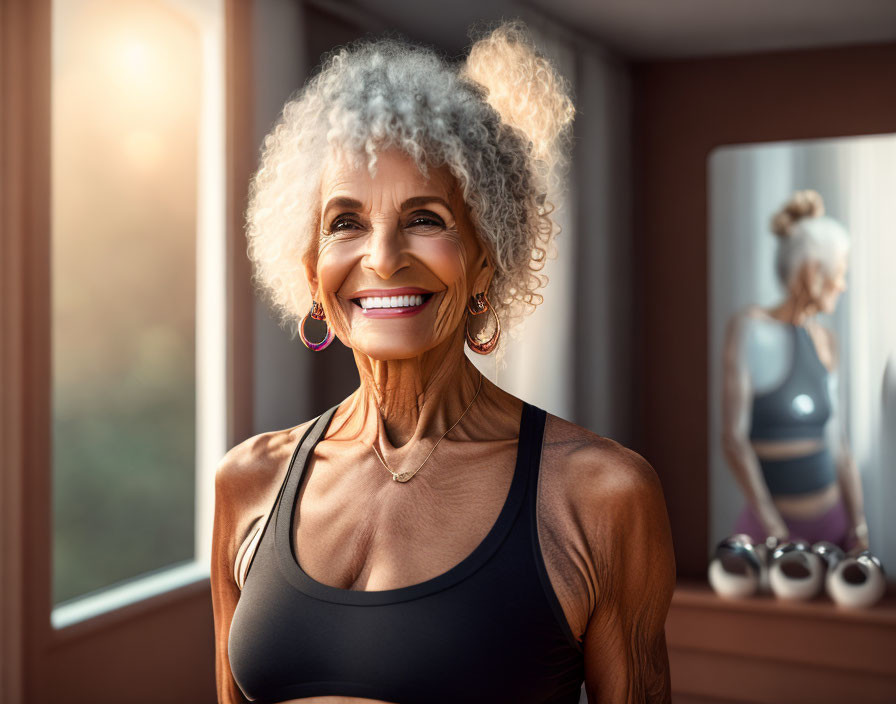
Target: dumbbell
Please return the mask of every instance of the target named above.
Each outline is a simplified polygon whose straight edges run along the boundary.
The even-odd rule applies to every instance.
[[[827,574],[825,585],[828,594],[838,605],[851,608],[867,608],[876,603],[883,595],[886,589],[886,577],[881,561],[869,551],[865,550],[855,556],[846,557],[838,562]]]
[[[812,545],[812,551],[821,557],[823,561],[826,573],[828,573],[841,561],[845,558],[845,554],[842,548],[828,541],[818,541]]]
[[[768,536],[764,542],[760,542],[754,543],[754,547],[760,559],[760,577],[758,591],[762,593],[767,593],[771,592],[771,587],[769,581],[769,568],[772,554],[776,548],[780,545],[780,541],[774,536]]]
[[[827,559],[816,553],[808,542],[803,540],[793,540],[781,544],[775,548],[771,555],[769,566],[769,582],[772,590],[777,598],[787,600],[806,600],[814,597],[823,589]]]
[[[721,596],[732,598],[742,598],[754,594],[759,586],[762,569],[762,560],[756,549],[750,536],[746,534],[734,534],[721,541],[717,546],[708,568],[708,580],[715,592]]]

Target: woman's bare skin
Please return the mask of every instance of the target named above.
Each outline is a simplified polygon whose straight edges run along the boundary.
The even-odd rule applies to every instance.
[[[375,446],[393,471],[413,471],[474,397],[481,375],[463,353],[464,309],[473,292],[484,290],[494,271],[466,217],[465,205],[443,169],[424,179],[405,155],[384,152],[376,179],[347,165],[328,167],[322,187],[322,230],[336,233],[306,267],[313,298],[321,300],[338,337],[353,350],[361,381],[357,391],[340,404],[324,439],[316,446],[300,491],[293,529],[297,561],[313,579],[333,587],[363,591],[399,588],[434,578],[463,560],[486,536],[504,504],[514,471],[522,401],[484,379],[478,398],[418,472],[408,483],[395,482],[373,452]],[[637,454],[553,415],[547,418],[537,498],[537,530],[550,579],[573,633],[584,638],[585,686],[592,701],[670,702],[664,625],[675,578],[670,529],[661,486],[653,469]],[[260,530],[273,506],[295,446],[309,424],[256,436],[230,449],[217,470],[211,570],[219,699],[225,703],[245,701],[230,672],[227,645],[231,621]],[[359,291],[381,282],[436,291],[427,313],[395,322],[368,318],[353,301]],[[442,202],[426,204],[428,225],[422,224],[418,203],[406,213],[404,204],[424,196],[437,196]],[[326,696],[298,699],[302,703],[370,702],[362,698]]]
[[[513,473],[521,402],[485,380],[479,399],[469,413],[471,423],[461,423],[438,447],[439,462],[428,463],[407,485],[394,482],[369,449],[346,454],[346,442],[338,440],[344,414],[337,410],[326,437],[317,445],[299,495],[293,530],[298,562],[313,579],[333,587],[366,591],[398,588],[435,578],[465,558],[487,534],[503,505]],[[666,659],[663,627],[675,566],[669,561],[657,563],[652,541],[669,529],[657,476],[642,458],[619,445],[550,414],[546,424],[537,500],[538,535],[550,579],[574,636],[584,636],[592,691],[613,691],[599,679],[608,671],[624,673],[632,692],[644,687],[661,693],[667,686],[665,672],[650,673],[649,662]],[[259,435],[234,448],[221,463],[218,474],[219,496],[234,496],[234,506],[220,505],[222,515],[232,514],[235,520],[226,545],[218,545],[215,553],[223,559],[216,582],[222,618],[217,619],[219,686],[236,702],[245,701],[233,684],[225,654],[229,623],[260,531],[275,501],[292,452],[308,423],[290,429]],[[649,669],[632,671],[623,651],[607,647],[631,633],[641,633],[632,661]],[[623,548],[632,573],[612,579],[609,559]],[[493,414],[473,411],[481,399],[485,408],[505,403],[508,412],[500,423],[482,426]],[[293,701],[318,704],[371,701],[348,697],[311,697]],[[624,609],[641,597],[648,600],[640,614]],[[633,587],[622,603],[612,583]]]

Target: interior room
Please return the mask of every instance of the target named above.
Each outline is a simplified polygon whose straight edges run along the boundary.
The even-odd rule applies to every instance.
[[[555,216],[559,229],[542,302],[507,339],[501,355],[465,354],[487,381],[557,417],[634,450],[652,466],[662,488],[674,550],[675,584],[665,624],[672,703],[896,702],[896,315],[896,232],[896,4],[890,0],[804,0],[721,3],[710,0],[514,0],[434,2],[401,0],[1,0],[0,5],[0,458],[0,701],[11,704],[219,702],[211,573],[216,471],[228,450],[253,437],[303,423],[346,399],[360,384],[352,349],[340,342],[317,354],[283,326],[253,276],[245,235],[250,186],[266,140],[284,108],[334,50],[357,40],[390,35],[427,45],[454,63],[464,58],[473,38],[504,19],[519,18],[567,83],[575,106],[571,151]],[[767,479],[790,455],[763,454],[764,439],[757,403],[743,400],[736,332],[746,319],[766,322],[754,343],[804,344],[827,400],[814,452],[835,442],[834,464],[805,469],[805,480],[836,495],[850,543],[833,558],[805,542],[800,558],[818,579],[811,596],[789,596],[772,581],[780,542],[733,540],[751,520],[763,531],[770,521],[746,500],[743,465]],[[799,218],[823,220],[846,244],[837,285],[816,249],[793,250]],[[810,311],[811,324],[782,326],[798,278],[837,290]],[[805,391],[791,404],[804,424],[818,417],[817,398]],[[851,559],[843,590],[829,585]],[[779,495],[803,492],[784,483]]]

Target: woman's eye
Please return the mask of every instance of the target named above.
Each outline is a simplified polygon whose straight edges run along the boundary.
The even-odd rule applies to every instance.
[[[444,224],[441,219],[433,215],[416,215],[411,217],[408,223],[408,227],[444,227]]]
[[[353,221],[348,219],[337,219],[331,224],[330,229],[331,232],[344,231],[348,231],[359,227],[359,225]]]

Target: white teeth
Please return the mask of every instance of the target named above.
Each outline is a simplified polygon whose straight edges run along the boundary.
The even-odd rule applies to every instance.
[[[364,310],[375,308],[391,308],[410,307],[422,305],[423,301],[423,295],[408,295],[377,297],[364,297],[359,299],[359,303]]]

